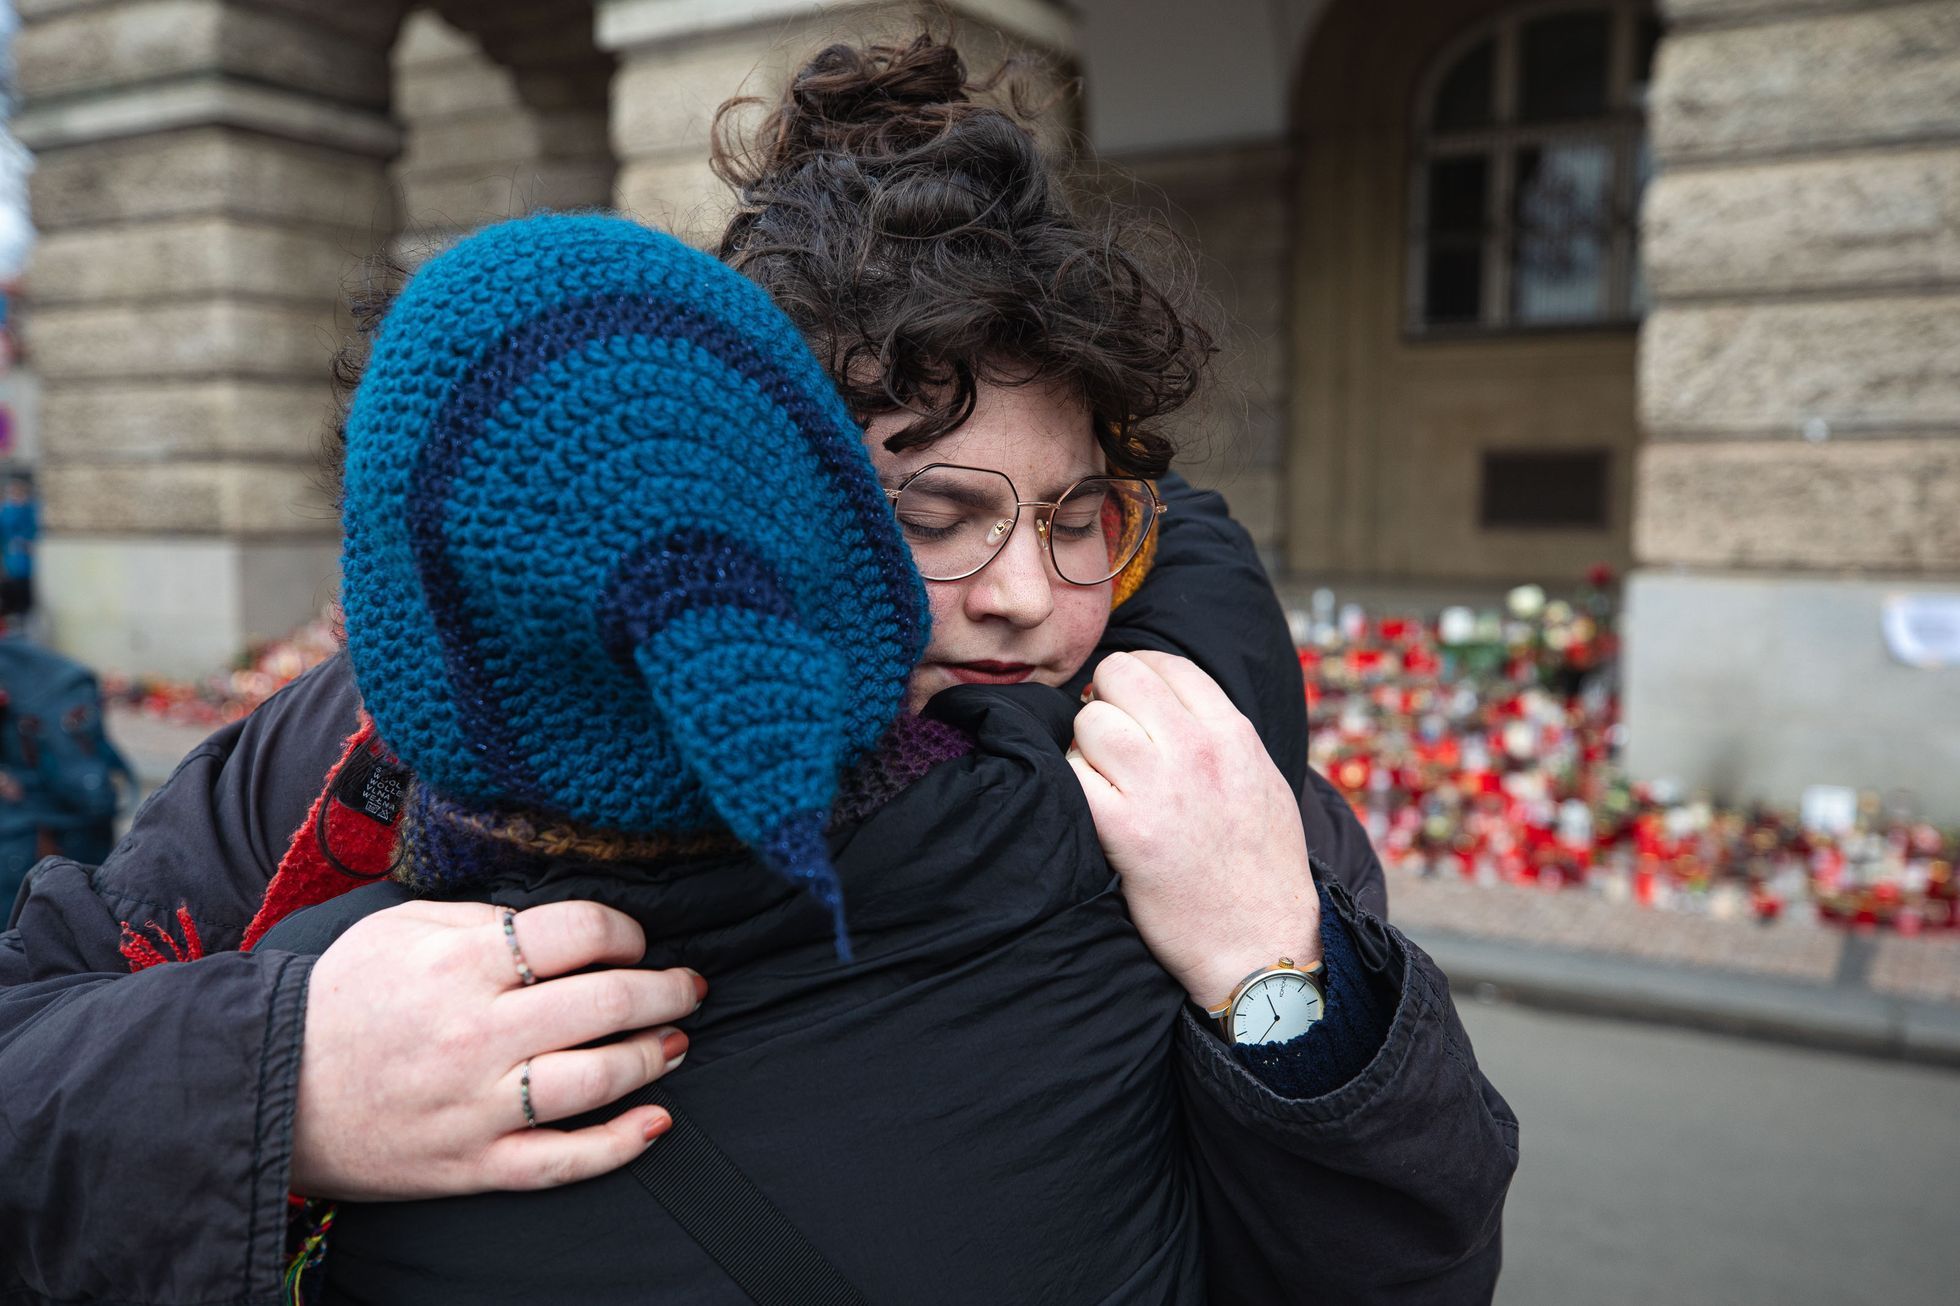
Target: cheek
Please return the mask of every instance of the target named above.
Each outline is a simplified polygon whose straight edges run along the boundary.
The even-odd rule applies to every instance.
[[[959,646],[953,634],[959,630],[964,620],[962,610],[962,584],[955,582],[925,582],[931,621],[931,634],[924,660],[931,661],[946,648]]]
[[[1064,671],[1063,679],[1073,675],[1089,657],[1103,636],[1110,615],[1111,585],[1106,584],[1088,588],[1070,587],[1056,594],[1053,614],[1044,625],[1052,641],[1054,662]]]

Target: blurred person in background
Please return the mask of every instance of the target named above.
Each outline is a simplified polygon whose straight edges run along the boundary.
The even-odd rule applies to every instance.
[[[104,732],[101,697],[96,679],[87,668],[14,634],[0,639],[0,903],[13,904],[29,870],[39,859],[58,855],[93,864],[105,859],[113,843],[113,822],[124,793],[134,787],[133,775]]]
[[[825,1249],[861,1276],[902,1275],[910,1298],[1003,1300],[976,1267],[1027,1287],[1009,1299],[1476,1301],[1491,1295],[1503,1194],[1516,1158],[1516,1121],[1479,1073],[1434,965],[1355,899],[1380,904],[1379,869],[1346,805],[1306,767],[1299,667],[1249,543],[1212,497],[1165,479],[1171,511],[1154,563],[1112,616],[1113,580],[1082,584],[1059,573],[1058,504],[1023,501],[1068,488],[1059,471],[1161,470],[1171,452],[1147,421],[1187,398],[1207,347],[1116,238],[1070,215],[1024,127],[978,102],[951,47],[925,39],[908,46],[829,50],[802,71],[746,157],[722,156],[743,201],[720,252],[781,304],[844,396],[928,582],[934,633],[907,697],[980,733],[1029,713],[1005,768],[974,794],[942,793],[910,845],[922,868],[1021,838],[1107,853],[1141,944],[1161,969],[1061,1034],[1039,970],[1019,975],[1016,1003],[983,1002],[912,1033],[920,1059],[949,1058],[963,1092],[1014,1066],[1001,1101],[1029,1103],[961,1164],[1016,1156],[1062,1106],[1146,1004],[1168,1057],[1169,1082],[1095,1083],[1091,1100],[1155,1104],[1144,1125],[1171,1138],[1198,1227],[1145,1222],[1148,1246],[1094,1247],[1072,1221],[1023,1227],[1055,1203],[1089,1223],[1141,1195],[1092,1181],[1109,1160],[1066,1136],[981,1183],[922,1189],[916,1246],[879,1224]],[[606,1220],[646,1220],[646,1202],[594,1209],[582,1184],[551,1206],[503,1196],[376,1207],[386,1200],[547,1188],[614,1172],[664,1127],[659,1107],[587,1114],[668,1070],[673,1022],[692,1009],[671,968],[639,968],[661,921],[625,906],[573,911],[529,892],[504,916],[480,903],[419,901],[364,914],[341,898],[290,918],[290,930],[333,919],[334,939],[315,963],[292,934],[254,949],[287,868],[386,877],[397,853],[391,792],[357,750],[360,699],[340,658],[195,751],[99,872],[55,862],[39,871],[0,953],[0,1067],[25,1090],[0,1103],[8,1136],[69,1158],[58,1177],[26,1155],[0,1157],[0,1244],[22,1300],[205,1300],[277,1282],[286,1188],[361,1203],[373,1282],[455,1255],[473,1280],[544,1222],[561,1246]],[[573,1056],[562,1019],[492,1020],[511,998],[566,988],[591,963],[628,996],[605,1029],[643,1060],[584,1080],[585,1091],[534,1101],[530,1065]],[[827,1174],[888,1199],[955,1159],[913,1154],[875,1183],[844,1099],[829,1161],[819,1112],[777,1182],[803,1220],[864,1220],[867,1198],[812,1203]],[[934,466],[1011,480],[991,555],[955,576],[920,553],[953,523],[908,510],[905,492]],[[775,1131],[731,1080],[704,1082],[720,1053],[704,1038],[692,1060],[700,1110],[728,1150]],[[1290,1039],[1246,1025],[1241,976],[1314,993],[1324,1016]],[[947,931],[998,929],[988,894],[966,906],[933,902]],[[758,1011],[734,961],[703,1021]],[[650,1249],[661,1271],[700,1285],[700,1253],[669,1239]],[[139,965],[127,937],[160,928],[188,965]],[[1048,887],[1098,914],[1110,908],[1079,865]],[[1086,1179],[1029,1196],[1014,1187],[1060,1161]],[[499,1291],[538,1301],[539,1284],[504,1278],[418,1290]],[[611,1243],[582,1269],[600,1274],[646,1252]],[[892,801],[900,813],[955,773],[942,767]],[[1026,855],[984,861],[989,874],[1056,869]],[[966,1026],[1009,1030],[1008,1043],[958,1043]],[[959,959],[928,951],[922,976],[959,974]],[[533,1110],[582,1129],[529,1131]],[[991,1243],[973,1214],[1016,1233]],[[1119,1261],[1135,1267],[1129,1283],[1098,1276]],[[878,1091],[906,1086],[902,1060]],[[1191,658],[1103,657],[1124,649]]]
[[[34,607],[33,573],[35,548],[39,532],[39,515],[31,481],[23,475],[14,475],[8,478],[0,511],[0,624],[16,628]]]

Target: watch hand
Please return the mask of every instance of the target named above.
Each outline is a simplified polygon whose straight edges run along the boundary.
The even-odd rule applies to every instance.
[[[1275,1023],[1280,1019],[1279,1015],[1269,993],[1268,996],[1269,1009],[1273,1012]]]
[[[1262,1043],[1266,1041],[1266,1035],[1279,1023],[1279,1019],[1276,1014],[1274,1021],[1270,1023],[1262,1033],[1259,1039],[1254,1041]]]

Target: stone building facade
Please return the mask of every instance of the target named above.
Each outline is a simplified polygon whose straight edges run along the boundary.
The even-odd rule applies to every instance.
[[[1596,561],[1630,573],[1626,703],[1635,772],[1785,802],[1811,781],[1913,789],[1937,815],[1960,820],[1960,731],[1960,668],[1910,668],[1889,654],[1880,627],[1898,597],[1960,592],[1960,4],[1936,0],[1436,0],[1387,11],[1361,0],[953,0],[972,62],[1028,52],[1041,79],[1081,78],[1082,94],[1050,124],[1058,149],[1080,145],[1089,186],[1165,211],[1197,244],[1228,325],[1219,386],[1185,421],[1193,476],[1222,486],[1284,578],[1417,594],[1484,593],[1521,579],[1568,585]],[[822,40],[911,25],[917,3],[769,0],[20,0],[18,136],[38,154],[29,346],[44,383],[45,590],[60,640],[101,665],[180,671],[205,668],[313,611],[332,591],[334,526],[320,471],[328,356],[349,328],[341,303],[377,251],[408,265],[474,223],[537,208],[611,204],[700,239],[725,203],[705,165],[713,107],[740,91],[768,93]]]

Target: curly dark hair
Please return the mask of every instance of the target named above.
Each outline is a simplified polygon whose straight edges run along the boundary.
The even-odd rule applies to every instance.
[[[915,417],[885,444],[894,451],[925,445],[958,427],[973,411],[977,384],[1065,383],[1081,393],[1111,466],[1135,475],[1162,475],[1175,451],[1153,422],[1191,398],[1214,351],[1211,333],[1196,321],[1183,293],[1147,271],[1142,246],[1164,233],[1155,223],[1077,213],[1026,123],[1031,117],[1012,62],[974,81],[954,45],[924,31],[906,43],[828,46],[807,63],[756,127],[743,134],[734,118],[753,98],[730,100],[718,110],[713,133],[713,167],[737,193],[738,208],[718,244],[721,258],[763,286],[820,355],[858,421],[901,410]],[[975,98],[1006,88],[1006,109]]]

